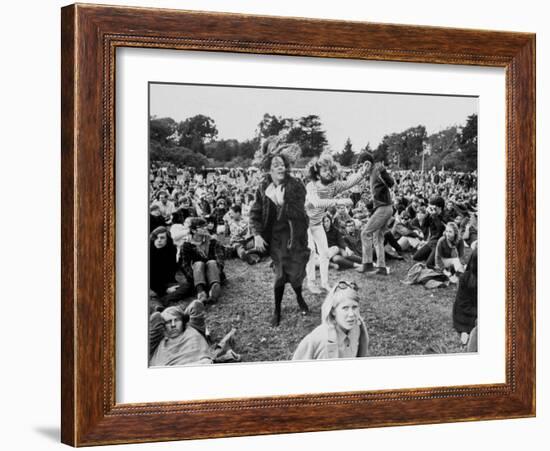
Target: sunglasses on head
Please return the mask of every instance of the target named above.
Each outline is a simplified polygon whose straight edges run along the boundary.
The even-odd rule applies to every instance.
[[[351,282],[343,281],[344,280],[337,282],[337,289],[339,289],[343,290],[347,288],[350,288],[356,291],[358,291],[358,287],[356,283],[355,282]]]

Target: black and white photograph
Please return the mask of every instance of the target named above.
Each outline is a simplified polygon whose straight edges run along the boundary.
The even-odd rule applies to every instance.
[[[308,89],[289,87],[211,85],[149,82],[149,152],[148,185],[149,234],[140,245],[148,246],[149,288],[147,310],[149,324],[148,355],[150,368],[188,365],[411,356],[477,352],[478,224],[478,100],[476,96]]]

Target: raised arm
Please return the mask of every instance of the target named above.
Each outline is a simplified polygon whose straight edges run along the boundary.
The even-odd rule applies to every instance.
[[[344,181],[338,181],[334,182],[335,184],[335,194],[338,194],[351,188],[361,182],[364,176],[363,170],[352,175],[346,180]]]

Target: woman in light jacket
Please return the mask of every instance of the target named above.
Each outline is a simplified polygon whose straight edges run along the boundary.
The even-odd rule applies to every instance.
[[[340,281],[330,290],[322,306],[321,313],[322,323],[306,336],[302,340],[293,355],[293,360],[308,360],[364,357],[368,355],[368,335],[365,323],[360,315],[359,302],[359,296],[356,284],[352,282]]]

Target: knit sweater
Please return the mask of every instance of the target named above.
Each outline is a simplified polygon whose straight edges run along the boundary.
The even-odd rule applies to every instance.
[[[336,196],[362,181],[362,173],[358,173],[351,176],[346,181],[335,181],[328,184],[323,184],[320,180],[309,182],[306,186],[306,212],[310,221],[310,226],[317,226],[321,224],[326,209],[337,204]]]

